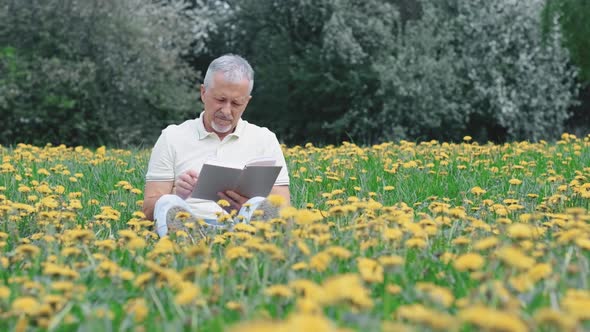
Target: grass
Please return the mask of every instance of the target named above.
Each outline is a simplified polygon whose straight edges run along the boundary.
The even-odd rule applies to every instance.
[[[463,144],[401,142],[362,147],[347,143],[320,148],[309,145],[284,148],[291,178],[292,209],[283,209],[282,217],[234,232],[208,231],[208,237],[194,244],[181,232],[159,240],[141,213],[142,191],[149,152],[57,146],[36,147],[25,145],[0,149],[0,330],[120,331],[201,330],[213,331],[314,330],[490,330],[507,331],[588,329],[589,281],[590,219],[590,136],[579,138],[565,134],[557,143]],[[483,247],[484,239],[495,243]]]

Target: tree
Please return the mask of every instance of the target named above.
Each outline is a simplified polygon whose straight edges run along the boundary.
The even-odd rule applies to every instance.
[[[223,43],[213,41],[218,53],[235,52],[243,55],[253,64],[256,74],[253,98],[244,117],[257,123],[271,127],[287,143],[299,143],[307,141],[334,143],[351,138],[373,139],[370,130],[358,131],[356,125],[347,113],[367,115],[380,108],[380,100],[375,96],[379,83],[377,74],[371,67],[372,59],[381,49],[395,27],[397,14],[393,6],[382,1],[285,0],[244,0],[226,2],[232,15],[227,17],[225,23],[220,23],[218,31],[223,32]]]
[[[460,139],[466,132],[482,140],[528,139],[532,140],[556,138],[562,133],[565,121],[569,116],[568,110],[575,101],[575,69],[568,64],[568,51],[561,46],[561,34],[558,26],[553,24],[543,40],[540,20],[543,3],[539,1],[513,1],[450,0],[446,1],[422,1],[423,15],[421,19],[407,22],[402,36],[392,42],[388,53],[377,66],[381,71],[383,95],[388,96],[380,117],[384,134],[390,133],[404,137],[417,138]]]
[[[590,35],[590,20],[587,19],[590,14],[590,2],[583,0],[546,0],[546,4],[543,14],[543,27],[545,32],[549,31],[556,19],[560,24],[564,36],[563,40],[571,55],[571,60],[580,70],[580,74],[577,79],[581,86],[580,93],[580,104],[572,109],[572,116],[568,122],[568,131],[577,132],[582,135],[587,133],[590,129],[590,40],[587,35]]]
[[[0,140],[5,143],[24,142],[39,144],[56,143],[98,145],[102,144],[121,145],[146,143],[151,146],[164,124],[182,119],[195,112],[197,91],[193,86],[197,76],[180,57],[190,52],[197,52],[203,49],[202,32],[210,29],[205,20],[198,21],[199,11],[190,9],[181,1],[105,0],[34,0],[25,2],[17,0],[4,0],[0,6],[0,114],[2,118]]]

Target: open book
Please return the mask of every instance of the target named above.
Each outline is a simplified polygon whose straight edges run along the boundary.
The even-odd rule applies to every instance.
[[[245,166],[235,165],[216,160],[212,160],[205,162],[199,174],[196,186],[192,193],[191,197],[196,198],[217,201],[221,198],[216,193],[228,190],[233,190],[248,198],[256,196],[268,196],[281,170],[282,166],[276,166],[276,160],[270,158],[258,158],[248,162]]]

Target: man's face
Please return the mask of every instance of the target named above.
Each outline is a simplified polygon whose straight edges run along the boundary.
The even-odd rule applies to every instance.
[[[207,88],[201,84],[201,99],[204,104],[204,124],[207,131],[216,133],[221,138],[232,132],[235,128],[251,97],[249,93],[249,81],[245,79],[239,82],[231,82],[226,80],[222,73],[215,73],[213,77],[211,86]]]

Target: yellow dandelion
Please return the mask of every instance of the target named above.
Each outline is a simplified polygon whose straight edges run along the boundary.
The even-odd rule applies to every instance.
[[[450,241],[455,245],[466,245],[470,243],[471,241],[470,239],[464,236],[460,236]]]
[[[558,330],[565,331],[572,331],[576,329],[577,323],[576,318],[564,312],[560,312],[550,308],[541,308],[535,312],[534,319],[537,323],[539,328],[542,326],[552,325],[558,328]]]
[[[225,304],[225,308],[229,309],[227,310],[238,311],[243,311],[244,308],[242,304],[236,301],[229,301]]]
[[[229,207],[230,205],[230,204],[227,200],[223,199],[221,199],[217,201],[217,204],[222,207]]]
[[[295,218],[295,222],[300,225],[309,225],[314,223],[322,219],[323,219],[323,217],[319,211],[313,211],[305,209],[304,210],[300,210],[296,212]]]
[[[403,233],[400,229],[396,228],[387,228],[383,231],[382,235],[385,240],[389,240],[393,241],[394,240],[398,240],[402,238],[403,237]]]
[[[462,271],[470,271],[479,270],[483,266],[485,262],[484,258],[480,255],[476,253],[468,253],[458,257],[453,263],[453,265],[457,270]]]
[[[471,188],[470,192],[475,195],[478,196],[485,194],[487,191],[478,186]]]
[[[143,322],[147,316],[149,312],[149,308],[147,304],[145,299],[141,298],[135,298],[137,299],[132,299],[127,302],[125,309],[128,314],[133,315],[133,320],[137,323]]]
[[[485,238],[480,240],[475,243],[474,242],[473,249],[475,250],[479,250],[481,251],[489,249],[497,246],[499,242],[499,240],[495,237],[487,237]]]
[[[518,249],[511,247],[504,247],[496,250],[496,255],[506,264],[510,266],[514,267],[518,269],[528,269],[532,267],[535,263],[534,259],[525,255],[523,252]]]
[[[522,184],[522,180],[517,179],[513,178],[508,181],[510,185],[518,185]]]
[[[361,258],[363,257],[357,259],[357,263],[359,271],[363,280],[370,283],[379,283],[383,282],[384,278],[383,267],[375,260],[367,258]]]
[[[40,253],[41,249],[38,247],[34,245],[30,244],[22,244],[15,249],[15,252],[18,254],[31,257],[36,256]]]
[[[295,207],[289,206],[288,207],[281,209],[281,211],[279,213],[280,217],[284,219],[288,219],[292,218],[296,216],[298,211]]]
[[[396,314],[399,318],[408,320],[415,323],[426,325],[435,330],[447,331],[452,329],[455,324],[454,318],[448,314],[431,309],[429,309],[419,304],[412,304],[410,305],[402,305],[397,309]]]
[[[509,237],[513,238],[514,239],[529,239],[533,237],[533,227],[529,225],[520,223],[516,223],[509,226],[507,232]]]
[[[293,296],[293,292],[288,286],[284,285],[273,285],[268,287],[264,290],[264,294],[268,296],[275,296],[280,297],[289,298]]]
[[[14,300],[11,307],[14,313],[19,314],[36,315],[40,308],[40,303],[35,298],[31,297],[21,297]]]
[[[5,300],[9,298],[11,293],[10,289],[9,288],[4,286],[0,286],[0,300]]]
[[[248,259],[253,257],[253,254],[249,252],[247,248],[240,246],[236,246],[231,248],[226,249],[225,255],[227,259],[232,260],[234,260],[240,258]]]
[[[424,248],[427,246],[427,242],[422,238],[411,238],[407,240],[406,239],[405,246],[409,248]]]
[[[550,264],[544,263],[539,263],[541,264],[537,264],[530,269],[527,273],[530,278],[535,282],[546,278],[550,276],[552,272],[552,268]]]
[[[282,196],[280,195],[272,194],[268,196],[267,199],[270,203],[272,205],[276,207],[278,207],[282,206],[286,203],[286,199]]]
[[[590,198],[590,183],[584,183],[584,184],[580,186],[577,190],[577,191],[583,199],[584,198]]]
[[[577,238],[575,241],[576,245],[581,248],[586,250],[590,250],[590,239],[586,238]]]
[[[501,311],[481,306],[474,306],[463,309],[459,312],[458,316],[461,321],[477,326],[478,328],[493,331],[502,331],[521,332],[525,332],[529,330],[525,323],[517,316],[511,313]]]
[[[402,288],[398,285],[394,284],[389,284],[386,286],[386,290],[389,294],[396,295],[402,292]]]
[[[317,254],[311,257],[309,264],[309,268],[314,269],[320,272],[322,272],[326,270],[331,261],[331,257],[328,253],[324,251]]]
[[[403,257],[395,255],[391,255],[393,256],[382,256],[378,258],[379,263],[384,267],[387,267],[400,266],[404,264],[405,260]]]
[[[198,286],[190,282],[181,282],[179,286],[179,291],[175,298],[175,303],[179,305],[185,305],[193,303],[197,298],[200,293],[200,290]]]
[[[300,262],[293,264],[291,267],[291,269],[295,271],[304,270],[308,268],[308,264],[305,262]]]

